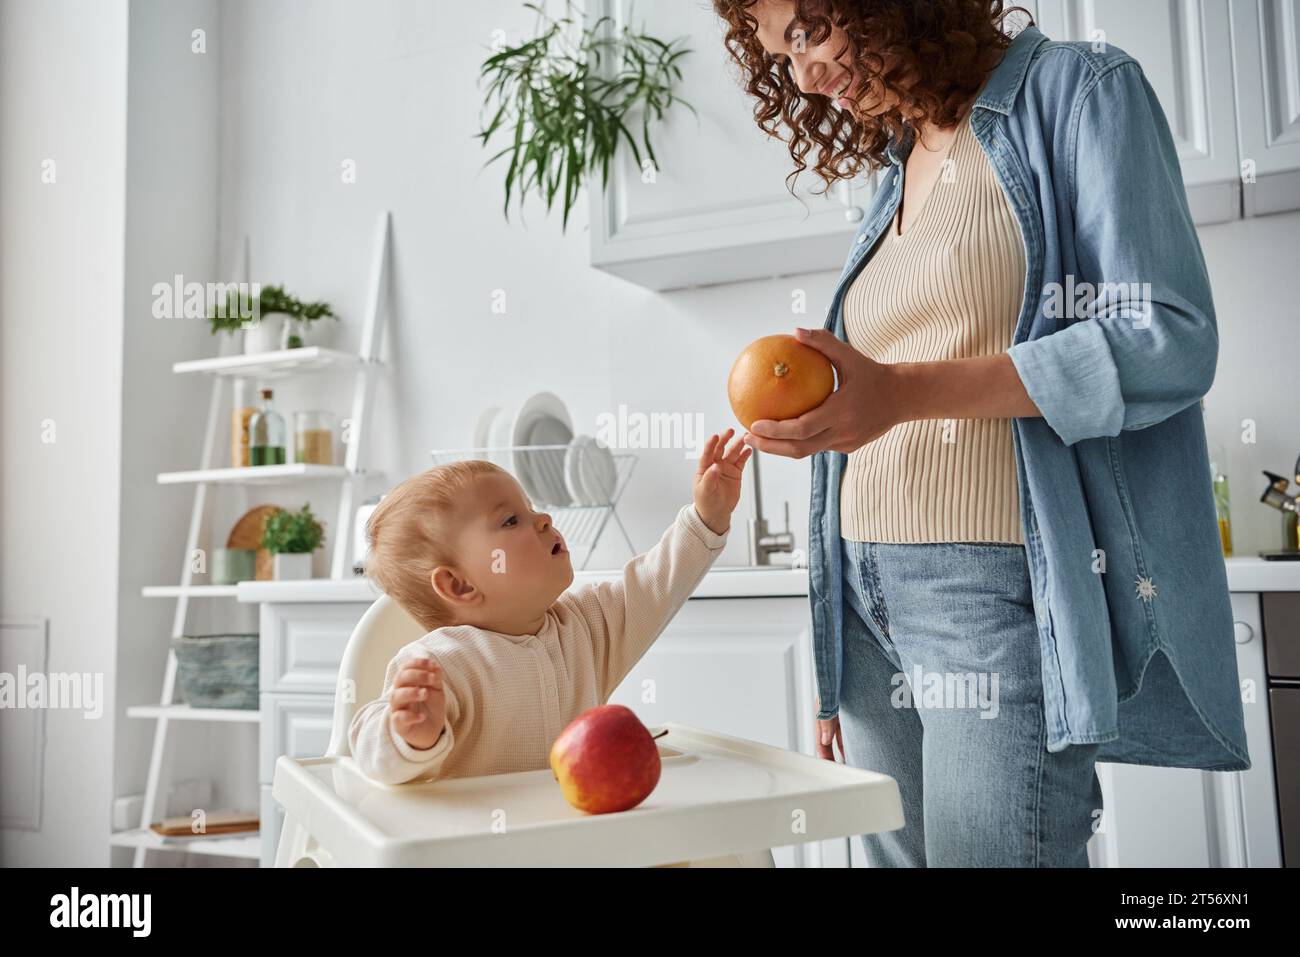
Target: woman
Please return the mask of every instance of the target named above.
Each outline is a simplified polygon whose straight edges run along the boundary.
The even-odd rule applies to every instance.
[[[1050,42],[1032,23],[1012,38],[1004,33],[1001,0],[714,0],[764,129],[788,139],[798,175],[814,148],[815,172],[826,184],[883,167],[884,176],[845,261],[824,330],[797,332],[837,366],[838,389],[820,407],[794,420],[754,422],[745,441],[760,451],[813,460],[809,550],[820,756],[889,774],[899,782],[905,827],[862,839],[873,866],[1088,866],[1086,846],[1103,810],[1096,761],[1227,770],[1249,769],[1229,605],[1198,401],[1212,383],[1218,348],[1213,301],[1167,121],[1137,62],[1113,45]]]

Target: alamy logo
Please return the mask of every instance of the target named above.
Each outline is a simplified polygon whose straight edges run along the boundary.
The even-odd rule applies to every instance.
[[[81,894],[77,886],[73,886],[69,894],[56,894],[51,899],[50,927],[59,928],[131,928],[135,937],[148,937],[151,930],[151,895],[147,893],[139,894]]]
[[[186,282],[181,274],[175,274],[171,283],[159,282],[153,285],[151,291],[153,295],[152,315],[158,319],[206,318],[211,313],[222,319],[240,319],[243,326],[256,325],[260,320],[261,283],[229,282]]]
[[[1065,283],[1048,282],[1044,287],[1044,315],[1050,318],[1084,318],[1111,317],[1130,318],[1136,330],[1150,327],[1152,315],[1150,282],[1111,282],[1096,284],[1088,282],[1076,283],[1074,275],[1066,274]]]
[[[649,413],[630,411],[626,404],[619,404],[617,413],[603,412],[597,416],[597,440],[608,447],[615,449],[683,449],[687,458],[699,455],[705,434],[703,412],[653,412]]]
[[[57,672],[47,675],[40,672],[29,673],[24,665],[19,665],[16,673],[0,672],[0,709],[61,709],[84,710],[84,718],[97,719],[103,716],[103,673],[69,673]]]
[[[974,709],[981,712],[980,718],[997,718],[999,711],[999,673],[966,673],[926,672],[919,664],[914,666],[910,682],[903,672],[894,673],[891,680],[894,689],[890,696],[894,708],[957,709]]]

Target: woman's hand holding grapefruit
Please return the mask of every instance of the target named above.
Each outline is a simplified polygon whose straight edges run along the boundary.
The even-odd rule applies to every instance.
[[[799,369],[806,387],[802,391],[807,398],[826,397],[819,404],[803,403],[808,410],[787,418],[755,418],[747,424],[745,420],[752,410],[762,410],[766,396],[775,391],[761,377],[745,371],[755,364],[747,358],[751,350],[766,340],[759,340],[738,360],[728,387],[734,411],[748,430],[743,441],[760,451],[799,459],[827,449],[848,453],[879,437],[902,420],[899,396],[890,366],[876,362],[826,330],[798,329],[795,337],[766,337],[770,339],[788,339],[797,346],[810,347],[833,365],[839,384],[833,391],[825,389],[814,369]],[[781,409],[778,401],[770,407]]]

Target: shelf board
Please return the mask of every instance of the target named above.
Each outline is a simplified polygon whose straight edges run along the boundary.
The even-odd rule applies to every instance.
[[[260,831],[237,836],[213,838],[189,838],[182,841],[163,841],[160,835],[147,828],[139,828],[131,830],[110,833],[110,844],[115,846],[132,847],[214,856],[256,859],[261,859],[261,842]]]
[[[173,372],[179,374],[203,373],[221,376],[273,379],[308,373],[352,371],[365,364],[358,355],[317,346],[306,347],[251,354],[238,354],[177,362],[173,364]]]
[[[324,465],[305,463],[291,463],[282,465],[274,465],[193,470],[157,474],[158,484],[193,484],[202,482],[257,485],[287,483],[308,480],[340,479],[348,475],[347,467],[340,465]],[[370,476],[376,473],[359,472],[358,475]]]
[[[150,598],[206,597],[211,598],[237,597],[237,585],[194,585],[186,586],[169,585],[165,586],[143,586],[142,597]]]
[[[173,720],[182,720],[216,722],[230,722],[259,723],[261,719],[261,710],[224,708],[195,708],[188,704],[182,703],[169,705],[141,705],[127,707],[127,717],[155,719],[163,717]]]

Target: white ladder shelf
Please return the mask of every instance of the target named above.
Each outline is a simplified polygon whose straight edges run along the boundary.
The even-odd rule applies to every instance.
[[[198,552],[209,487],[226,484],[246,485],[342,480],[330,565],[330,579],[351,577],[349,564],[351,519],[358,493],[366,479],[378,475],[361,467],[382,336],[389,262],[390,214],[386,211],[379,216],[370,273],[365,318],[357,354],[310,346],[254,355],[233,352],[232,336],[221,342],[218,357],[174,363],[175,374],[210,374],[213,378],[199,470],[158,474],[158,484],[194,484],[195,490],[179,586],[146,586],[144,597],[176,598],[172,638],[184,636],[190,598],[230,598],[236,595],[236,586],[194,584],[191,558]],[[314,372],[351,370],[356,373],[343,466],[295,465],[234,468],[214,467],[219,441],[224,384],[237,378],[275,378]],[[139,828],[111,833],[110,845],[135,848],[133,867],[144,867],[149,851],[193,853],[235,858],[260,858],[260,843],[256,835],[168,844],[161,843],[148,825],[164,816],[161,806],[169,780],[169,735],[174,721],[205,721],[240,726],[261,721],[261,711],[193,708],[175,700],[176,659],[170,641],[160,703],[128,707],[127,716],[156,722]],[[246,236],[242,248],[242,280],[251,282],[249,243]]]

